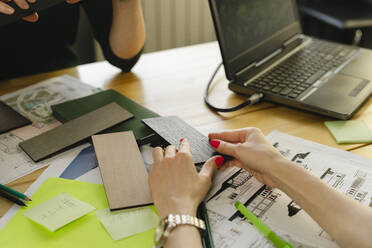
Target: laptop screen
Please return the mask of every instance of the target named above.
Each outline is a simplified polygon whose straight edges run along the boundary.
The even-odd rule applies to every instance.
[[[271,37],[296,21],[296,15],[294,9],[292,0],[216,0],[215,2],[217,11],[219,16],[220,29],[222,37],[225,43],[224,48],[225,50],[224,54],[226,59],[230,61],[236,59],[246,51],[254,48],[267,39]]]

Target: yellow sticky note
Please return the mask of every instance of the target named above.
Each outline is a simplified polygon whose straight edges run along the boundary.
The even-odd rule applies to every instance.
[[[26,243],[28,248],[74,248],[79,247],[100,248],[104,247],[125,248],[152,247],[154,243],[153,240],[155,230],[154,229],[116,241],[114,241],[99,220],[93,211],[61,228],[54,232],[49,231],[43,227],[35,224],[22,214],[28,209],[38,205],[50,199],[63,193],[66,193],[80,200],[90,204],[97,209],[104,209],[109,207],[103,185],[59,178],[49,178],[42,184],[32,196],[32,202],[27,203],[29,207],[21,208],[0,232],[0,247],[13,248],[24,247]],[[154,211],[156,210],[151,206]]]
[[[60,228],[77,219],[87,214],[95,209],[92,205],[88,204],[77,199],[71,196],[66,193],[62,193],[28,210],[23,212],[23,215],[47,228],[49,230],[53,232]]]
[[[142,208],[130,209],[124,210],[111,212],[108,208],[102,210],[96,211],[96,214],[99,219],[111,236],[113,240],[119,240],[129,236],[147,231],[154,228],[158,225],[159,221],[158,217],[153,210],[149,207]]]

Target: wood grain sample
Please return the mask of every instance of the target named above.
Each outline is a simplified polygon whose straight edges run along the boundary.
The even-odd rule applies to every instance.
[[[153,203],[148,183],[148,174],[144,162],[132,131],[122,132],[107,134],[96,135],[92,137],[96,154],[110,209],[115,210],[150,205]]]

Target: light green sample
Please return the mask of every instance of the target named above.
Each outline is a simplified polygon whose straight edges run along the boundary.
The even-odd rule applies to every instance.
[[[80,200],[90,204],[99,210],[109,208],[103,185],[88,183],[75,180],[71,180],[59,178],[48,178],[38,189],[32,196],[33,201],[28,204],[29,207],[22,207],[0,232],[0,247],[15,248],[23,247],[34,248],[72,248],[81,247],[98,248],[123,247],[127,248],[148,247],[152,247],[153,243],[154,229],[117,241],[114,241],[100,222],[94,212],[92,212],[74,221],[62,228],[54,232],[49,231],[43,227],[34,223],[23,215],[24,211],[62,193],[66,193]]]
[[[144,207],[142,208],[130,209],[112,212],[108,209],[96,211],[96,215],[114,240],[119,240],[135,234],[137,234],[154,228],[159,224],[159,219],[151,207]]]
[[[66,193],[63,193],[23,212],[23,215],[47,228],[49,230],[53,232],[60,228],[77,219],[87,214],[95,209],[92,205],[88,204],[77,199],[71,196]]]
[[[360,120],[352,120],[350,121],[329,121],[325,122],[326,127],[327,127],[335,139],[337,143],[342,144],[364,143],[368,143],[372,142],[372,132],[365,123],[364,121]]]

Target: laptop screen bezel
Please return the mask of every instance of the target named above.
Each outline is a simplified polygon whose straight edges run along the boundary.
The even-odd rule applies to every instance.
[[[216,0],[209,0],[212,17],[213,20],[217,38],[218,39],[220,48],[225,70],[226,76],[230,81],[233,81],[235,77],[234,75],[252,63],[261,61],[264,58],[274,52],[281,47],[284,42],[288,40],[292,37],[298,34],[302,34],[302,30],[296,0],[291,0],[295,17],[295,22],[284,28],[261,42],[255,46],[248,49],[242,52],[237,56],[236,55],[233,59],[229,59],[227,53],[225,38],[223,34],[222,28],[216,4]]]

